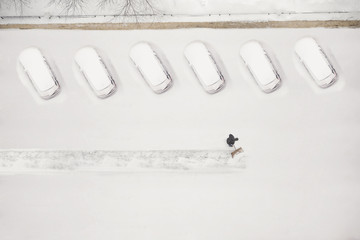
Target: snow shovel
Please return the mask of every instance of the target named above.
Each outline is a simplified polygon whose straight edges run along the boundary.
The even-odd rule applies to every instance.
[[[238,154],[242,153],[243,151],[243,149],[241,147],[237,149],[234,147],[235,149],[231,154],[233,159],[235,155],[236,156]]]

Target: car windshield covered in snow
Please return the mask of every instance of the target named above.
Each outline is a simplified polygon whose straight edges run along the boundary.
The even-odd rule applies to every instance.
[[[74,58],[76,64],[96,95],[101,98],[104,98],[110,95],[115,91],[116,87],[115,83],[112,77],[102,59],[94,48],[90,47],[84,47],[77,51]]]
[[[172,84],[172,79],[170,75],[156,52],[153,49],[149,43],[145,42],[140,42],[133,46],[130,51],[130,57],[136,67],[144,79],[148,84],[154,92],[159,93],[165,92]]]
[[[196,41],[191,43],[185,48],[184,55],[193,71],[203,87],[208,93],[215,93],[219,91],[224,87],[225,83],[224,77],[219,69],[214,57],[208,49],[205,44],[199,41]]]
[[[306,69],[309,73],[314,81],[321,87],[326,87],[330,85],[335,82],[337,74],[335,70],[328,60],[325,54],[321,48],[314,39],[309,37],[305,37],[296,42],[295,48],[295,52],[297,56]]]
[[[59,92],[60,88],[59,84],[52,70],[44,57],[39,49],[34,47],[30,47],[23,50],[19,56],[19,63],[34,87],[40,96],[44,99],[48,99],[53,97]]]
[[[242,46],[240,51],[240,55],[249,71],[257,83],[264,92],[271,92],[275,90],[280,84],[281,80],[279,75],[273,65],[265,50],[263,48],[259,42],[253,40],[246,43]]]

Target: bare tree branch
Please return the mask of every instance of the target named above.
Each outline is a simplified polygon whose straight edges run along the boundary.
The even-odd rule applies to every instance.
[[[31,0],[1,0],[0,3],[0,8],[1,8],[5,5],[9,8],[13,6],[16,12],[20,13],[22,16],[24,7],[29,7],[31,2]]]
[[[145,16],[154,15],[159,12],[154,5],[154,0],[96,0],[97,6],[99,9],[103,9],[106,7],[114,8],[116,16],[133,17],[137,20],[140,17]],[[89,3],[88,1],[84,0],[48,0],[48,6],[54,6],[60,8],[62,14],[71,15],[79,14],[83,13],[85,8]],[[16,12],[23,13],[23,7],[30,7],[32,0],[0,0],[0,8],[5,7],[14,8]]]
[[[52,5],[58,6],[62,8],[62,14],[63,12],[67,15],[72,14],[79,13],[83,12],[86,2],[85,0],[50,0],[49,4],[47,5],[54,6]]]
[[[97,7],[101,9],[102,9],[109,5],[113,5],[118,4],[119,0],[99,0],[97,3]]]
[[[152,0],[99,0],[97,6],[98,4],[99,8],[103,8],[107,6],[113,6],[116,10],[116,14],[119,16],[132,16],[136,18],[136,20],[139,16],[144,15],[153,15],[157,13],[157,9],[155,8]]]

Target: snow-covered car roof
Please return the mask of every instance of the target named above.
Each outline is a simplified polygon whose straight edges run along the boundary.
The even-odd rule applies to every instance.
[[[24,71],[30,80],[32,84],[40,96],[44,99],[48,99],[53,97],[59,92],[60,88],[59,84],[52,70],[47,62],[45,58],[39,49],[35,47],[30,47],[23,50],[20,54],[18,60]]]
[[[224,77],[219,69],[214,57],[203,42],[199,41],[194,41],[187,45],[184,51],[184,55],[193,71],[203,87],[208,93],[215,93],[222,89],[225,83]]]
[[[328,60],[324,52],[318,44],[314,38],[308,37],[304,37],[296,42],[295,47],[295,52],[297,56],[315,82],[321,87],[326,87],[331,85],[336,79],[337,74],[335,70]]]
[[[158,55],[149,43],[145,42],[139,42],[132,47],[130,51],[129,55],[134,64],[144,79],[155,93],[161,93],[165,91],[170,87],[172,83],[172,79],[166,68],[161,60]]]
[[[279,75],[273,65],[271,60],[268,56],[266,52],[258,41],[252,40],[247,42],[241,47],[240,51],[240,55],[251,74],[257,83],[264,92],[271,92],[275,90],[279,85],[281,80]]]
[[[115,83],[105,64],[102,59],[97,52],[93,47],[88,46],[80,49],[76,52],[74,59],[76,64],[96,95],[101,98],[104,98],[110,95],[115,91],[116,87]]]

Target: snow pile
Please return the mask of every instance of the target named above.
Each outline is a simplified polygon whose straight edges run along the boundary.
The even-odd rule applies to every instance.
[[[8,172],[48,170],[58,170],[63,171],[69,170],[92,171],[122,171],[127,170],[134,171],[150,169],[191,170],[209,170],[214,169],[218,170],[227,169],[242,169],[246,168],[246,155],[241,154],[231,159],[230,151],[137,151],[139,152],[131,151],[0,151],[0,172]]]

